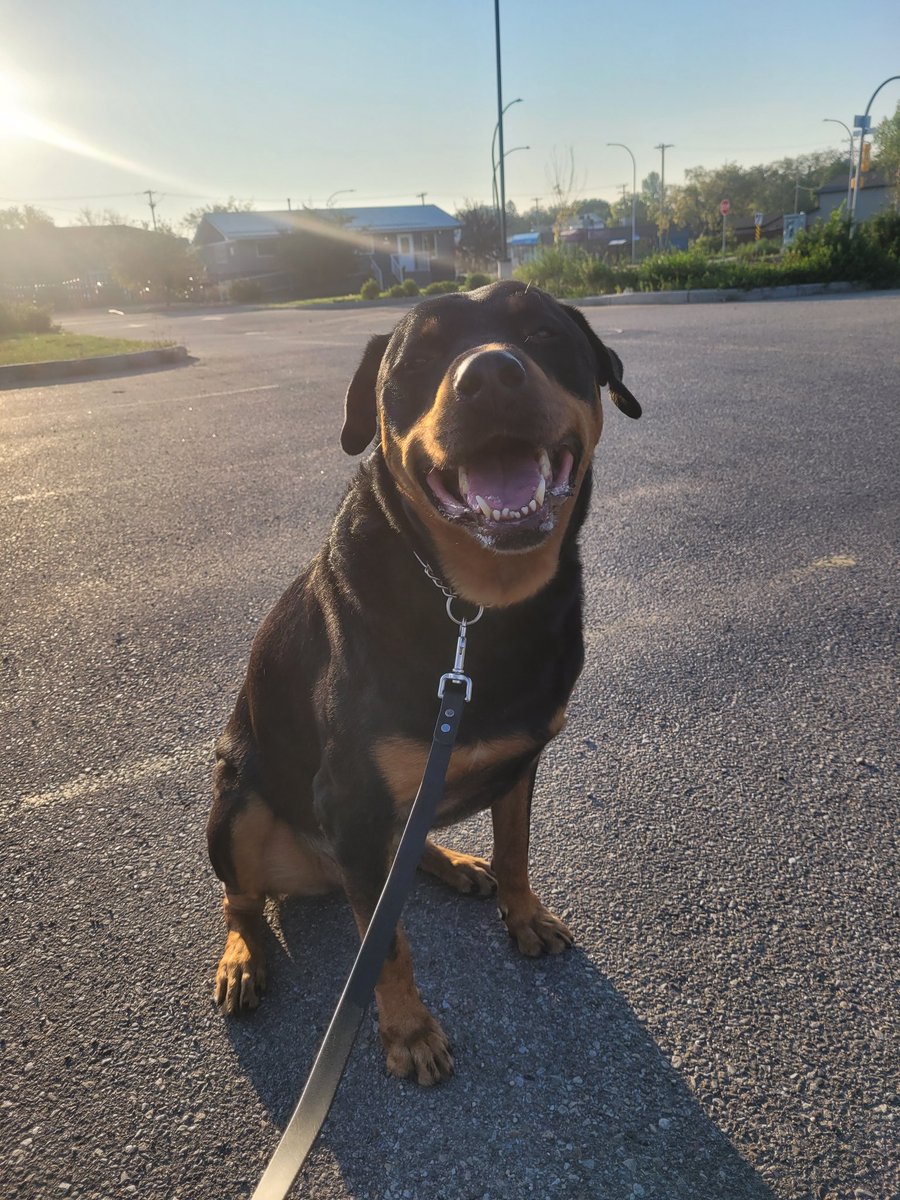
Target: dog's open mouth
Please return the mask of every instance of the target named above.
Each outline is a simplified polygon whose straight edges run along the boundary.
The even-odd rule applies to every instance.
[[[535,448],[524,443],[504,441],[490,444],[457,467],[441,470],[434,468],[427,474],[426,481],[438,508],[447,519],[473,522],[479,529],[500,534],[519,529],[548,531],[553,527],[552,510],[572,494],[575,457],[572,448],[562,444],[550,452],[544,447]]]

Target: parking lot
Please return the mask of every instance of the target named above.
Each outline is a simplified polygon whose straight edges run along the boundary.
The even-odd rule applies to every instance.
[[[455,1043],[456,1077],[429,1091],[387,1077],[373,1019],[367,1018],[327,1125],[294,1193],[323,1200],[549,1200],[884,1200],[897,1194],[897,789],[896,764],[898,293],[731,305],[613,307],[588,311],[595,329],[620,355],[645,417],[630,423],[608,405],[585,538],[587,662],[565,729],[542,760],[530,846],[535,887],[576,933],[576,949],[559,960],[519,958],[491,904],[458,897],[421,878],[405,916],[421,990]],[[220,891],[204,851],[212,745],[231,709],[258,621],[320,544],[355,465],[338,448],[344,390],[368,336],[392,328],[396,308],[73,315],[66,326],[184,342],[192,365],[158,372],[0,392],[2,583],[2,1019],[4,1058],[0,1185],[3,1197],[180,1200],[249,1196],[294,1105],[355,953],[355,925],[340,896],[288,903],[272,931],[270,993],[252,1018],[226,1022],[212,1006],[212,980],[222,941]],[[450,844],[490,854],[489,823],[479,817],[451,833]]]

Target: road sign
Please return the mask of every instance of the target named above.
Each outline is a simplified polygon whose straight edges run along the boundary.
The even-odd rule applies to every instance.
[[[730,210],[730,201],[727,199],[723,199],[720,204],[719,209],[720,213],[724,216],[728,214]]]
[[[854,118],[854,129],[861,129],[866,133],[871,127],[871,116],[867,114],[865,115],[856,115]]]
[[[764,219],[764,214],[761,212],[756,212],[754,215],[754,225],[758,227],[762,226]]]

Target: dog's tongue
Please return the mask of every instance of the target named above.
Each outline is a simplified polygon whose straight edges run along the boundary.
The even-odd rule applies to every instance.
[[[502,455],[483,455],[467,465],[468,486],[466,500],[472,509],[478,508],[476,497],[480,496],[493,510],[520,510],[530,504],[541,479],[541,471],[533,453],[524,452],[520,454],[507,452]]]

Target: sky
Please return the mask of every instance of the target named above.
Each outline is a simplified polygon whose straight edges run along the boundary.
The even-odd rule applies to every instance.
[[[85,208],[149,220],[147,188],[152,190],[158,217],[176,225],[187,211],[233,195],[261,209],[325,205],[401,204],[434,203],[450,212],[466,203],[491,201],[491,141],[498,114],[493,0],[216,0],[155,0],[154,4],[111,0],[0,0],[0,206],[34,204],[67,225]],[[722,1],[500,0],[503,104],[512,103],[505,119],[507,195],[522,211],[553,199],[554,163],[574,162],[574,195],[615,200],[633,176],[629,154],[607,142],[625,143],[635,155],[638,181],[660,168],[664,142],[666,184],[683,183],[685,169],[735,162],[748,166],[847,145],[847,133],[829,117],[851,125],[881,81],[900,73],[900,1],[869,0],[858,9],[825,0],[792,0],[780,5],[735,5]],[[882,89],[871,109],[874,123],[893,113],[900,100],[900,80]]]

